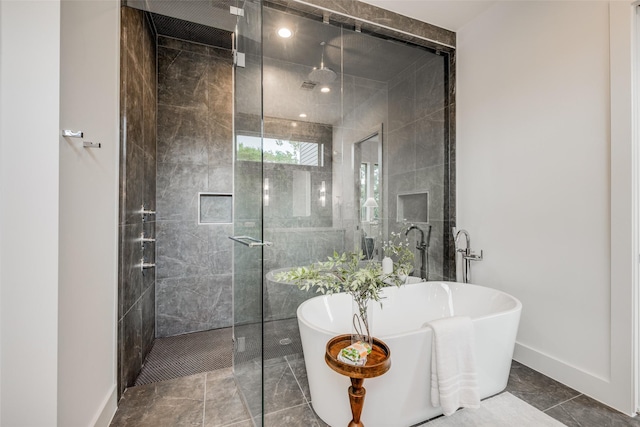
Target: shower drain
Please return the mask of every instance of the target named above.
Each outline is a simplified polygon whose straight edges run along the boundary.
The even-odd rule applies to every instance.
[[[284,338],[279,341],[279,344],[284,346],[285,345],[290,345],[292,342],[293,341],[289,338]]]

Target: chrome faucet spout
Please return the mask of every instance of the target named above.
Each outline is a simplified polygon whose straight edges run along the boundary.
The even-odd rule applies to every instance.
[[[462,263],[462,281],[465,283],[470,283],[471,279],[471,261],[482,261],[483,257],[483,251],[480,251],[480,256],[471,251],[470,236],[468,231],[461,229],[456,232],[454,227],[453,231],[454,235],[454,244],[456,255],[456,264],[458,257],[457,252],[461,253]],[[465,236],[465,248],[458,248],[458,241],[461,234]]]
[[[456,247],[461,234],[465,236],[465,244],[464,253],[468,255],[470,251],[470,235],[468,231],[464,229],[459,229],[455,234],[455,241]],[[461,252],[464,250],[460,249],[456,249]]]
[[[421,245],[424,244],[424,232],[422,229],[415,225],[412,225],[406,230],[405,235],[406,236],[408,235],[410,231],[415,230],[419,231],[420,233],[420,241],[417,243]]]

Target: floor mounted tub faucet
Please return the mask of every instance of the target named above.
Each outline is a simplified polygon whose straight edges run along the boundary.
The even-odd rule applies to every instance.
[[[410,226],[405,233],[405,236],[407,236],[411,230],[417,230],[420,234],[420,240],[416,242],[416,248],[420,253],[421,260],[420,273],[420,277],[425,280],[428,280],[429,273],[428,272],[427,250],[429,245],[431,230],[431,225],[427,223],[426,239],[425,236],[425,231],[419,227],[415,225]]]
[[[482,249],[479,256],[471,251],[470,238],[469,232],[463,229],[456,231],[455,227],[452,229],[454,237],[454,242],[456,253],[456,262],[457,260],[457,254],[461,252],[463,261],[462,266],[462,281],[465,283],[470,283],[471,277],[470,271],[471,265],[471,261],[480,261],[484,258]],[[458,243],[461,233],[465,238],[465,248],[458,248],[459,243]]]

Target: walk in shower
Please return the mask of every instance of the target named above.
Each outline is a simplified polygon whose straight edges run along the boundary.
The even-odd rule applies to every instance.
[[[455,224],[454,94],[453,90],[455,34],[353,1],[335,3],[340,10],[325,9],[323,2],[271,1],[127,1],[122,11],[122,110],[120,306],[119,325],[119,392],[133,385],[151,349],[169,337],[183,352],[187,338],[199,336],[213,348],[206,351],[195,345],[194,353],[215,353],[225,367],[233,364],[235,378],[245,404],[256,424],[262,425],[265,416],[283,409],[288,402],[273,397],[271,373],[284,357],[302,357],[295,310],[300,303],[313,295],[273,280],[273,271],[317,262],[337,252],[362,251],[368,259],[382,259],[382,243],[391,234],[415,226],[426,233],[426,258],[420,255],[412,232],[409,243],[416,251],[415,276],[427,273],[430,280],[454,280],[452,228]]]

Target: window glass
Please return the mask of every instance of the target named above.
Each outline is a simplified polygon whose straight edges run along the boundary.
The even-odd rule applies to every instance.
[[[320,161],[322,150],[321,145],[313,142],[293,141],[281,139],[254,137],[256,136],[237,135],[237,160],[252,161],[261,161],[261,153],[264,162],[271,163],[279,163],[312,166],[322,166]]]

